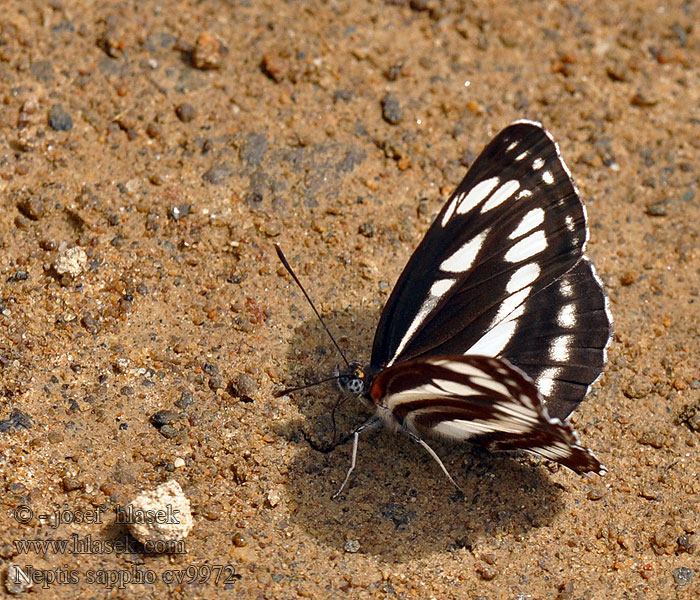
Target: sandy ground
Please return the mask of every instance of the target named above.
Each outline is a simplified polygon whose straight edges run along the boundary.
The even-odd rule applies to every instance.
[[[295,2],[8,0],[0,20],[0,478],[0,591],[10,562],[35,569],[31,598],[289,598],[650,599],[697,598],[700,591],[700,474],[699,289],[700,6],[695,2],[467,2],[427,0]],[[437,449],[467,493],[460,500],[431,460],[408,439],[381,432],[360,445],[359,470],[342,499],[330,500],[349,463],[349,445],[324,453],[333,437],[330,411],[338,396],[330,385],[276,400],[279,388],[330,374],[340,359],[274,256],[272,241],[281,243],[349,355],[366,362],[381,307],[404,263],[466,168],[495,131],[522,117],[541,120],[557,139],[587,204],[592,235],[588,251],[609,290],[616,330],[606,371],[572,419],[578,432],[610,470],[606,478],[582,477],[533,460],[438,444]],[[144,553],[114,521],[113,508],[169,479],[177,479],[192,504],[195,522],[183,555]],[[17,540],[72,539],[73,534],[101,541],[128,540],[129,552],[20,551]],[[103,509],[103,523],[53,525],[37,515]],[[366,416],[353,402],[344,402],[338,414],[338,430],[346,434]],[[34,517],[21,524],[16,508],[29,507]],[[154,583],[114,584],[141,577]],[[387,93],[399,104],[382,107]]]

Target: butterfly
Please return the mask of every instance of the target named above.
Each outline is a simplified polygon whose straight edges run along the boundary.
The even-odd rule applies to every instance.
[[[426,439],[441,438],[478,445],[490,451],[523,451],[549,459],[579,473],[606,471],[592,452],[582,446],[567,419],[603,371],[612,330],[612,318],[603,286],[584,250],[589,237],[586,210],[552,136],[537,122],[522,120],[507,126],[487,145],[438,214],[400,276],[380,316],[368,366],[345,360],[347,368],[335,374],[341,390],[367,404],[375,414],[354,432],[351,466],[335,497],[345,488],[355,467],[360,434],[383,425],[405,433],[429,453],[455,487],[460,489]],[[301,287],[279,246],[277,254]]]

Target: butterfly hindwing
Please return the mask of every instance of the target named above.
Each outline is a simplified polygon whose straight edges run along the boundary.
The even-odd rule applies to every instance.
[[[501,354],[532,378],[544,399],[550,416],[565,419],[583,400],[590,386],[602,372],[606,358],[606,347],[610,338],[611,319],[606,297],[592,264],[584,257],[576,266],[549,286],[527,300],[524,309],[527,318],[521,319],[512,338]]]
[[[370,395],[381,411],[386,411],[397,424],[420,437],[442,437],[457,441],[468,441],[492,451],[511,450],[523,450],[555,461],[577,472],[600,472],[604,470],[594,455],[579,445],[575,434],[568,424],[550,417],[532,380],[505,360],[482,356],[453,356],[405,361],[381,371],[373,381]]]

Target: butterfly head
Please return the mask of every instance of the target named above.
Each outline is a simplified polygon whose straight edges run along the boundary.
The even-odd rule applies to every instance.
[[[362,396],[367,388],[367,373],[360,363],[352,362],[347,370],[338,372],[338,384],[341,390],[353,396]]]

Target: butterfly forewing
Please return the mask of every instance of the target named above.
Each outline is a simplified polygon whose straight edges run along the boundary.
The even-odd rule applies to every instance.
[[[372,383],[370,395],[380,408],[389,412],[400,425],[420,437],[443,437],[458,441],[468,441],[492,451],[511,450],[523,450],[555,461],[577,472],[600,472],[604,470],[595,456],[579,445],[575,434],[568,425],[550,417],[532,380],[506,361],[483,356],[450,356],[401,362],[380,372]]]
[[[526,301],[574,266],[582,256],[587,236],[585,211],[555,143],[540,125],[529,122],[518,122],[503,130],[483,151],[438,216],[404,269],[383,312],[375,337],[371,365],[378,367],[413,358],[438,354],[462,354],[467,352],[497,356],[512,338]]]

